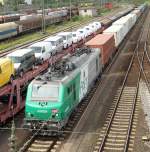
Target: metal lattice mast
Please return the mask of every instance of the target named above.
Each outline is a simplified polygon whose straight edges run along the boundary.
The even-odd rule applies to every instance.
[[[42,0],[42,33],[45,34],[45,0]]]

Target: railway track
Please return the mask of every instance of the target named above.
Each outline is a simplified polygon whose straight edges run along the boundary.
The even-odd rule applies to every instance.
[[[148,38],[149,32],[148,32],[144,30],[150,23],[149,21],[146,21],[142,29],[135,49],[133,54],[129,65],[123,81],[122,85],[118,90],[115,97],[114,98],[113,103],[108,114],[108,116],[105,124],[101,131],[94,150],[96,152],[100,152],[104,151],[110,152],[123,151],[125,152],[134,150],[133,149],[136,125],[138,116],[138,107],[140,99],[139,94],[139,84],[142,76],[143,70],[142,71],[146,52],[146,43]],[[141,44],[145,44],[141,46]],[[149,12],[148,17],[150,14]]]
[[[62,31],[64,32],[72,30],[71,31],[74,29],[76,29],[90,23],[95,21],[99,21],[103,19],[103,20],[109,18],[109,16],[114,16],[112,15],[116,14],[116,11],[114,11],[113,14],[110,15],[110,14],[105,17],[97,17],[86,22],[77,24],[76,25],[72,25],[69,27],[63,29],[57,30],[59,31],[49,34],[48,33],[45,37],[44,35],[43,37],[36,40],[30,41],[20,45],[14,46],[10,48],[4,50],[0,52],[0,57],[3,57],[7,55],[7,54],[12,52],[16,50],[16,49],[20,49],[25,48],[35,43],[43,40],[49,37],[50,36],[56,35],[58,33]]]

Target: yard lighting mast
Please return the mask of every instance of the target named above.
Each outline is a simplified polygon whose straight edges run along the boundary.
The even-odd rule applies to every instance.
[[[45,34],[45,0],[42,0],[42,33]]]
[[[72,4],[71,0],[68,2],[70,2],[70,21],[72,16],[71,15],[72,15],[71,12],[71,2]]]

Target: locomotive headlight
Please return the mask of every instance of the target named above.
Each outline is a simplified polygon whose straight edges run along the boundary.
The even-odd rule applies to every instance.
[[[31,113],[30,112],[26,114],[29,115],[27,116],[31,117]]]
[[[27,113],[28,118],[29,117],[33,117],[33,113],[32,115],[29,111],[29,113]]]
[[[58,109],[52,109],[52,117],[53,119],[59,116],[58,111]]]

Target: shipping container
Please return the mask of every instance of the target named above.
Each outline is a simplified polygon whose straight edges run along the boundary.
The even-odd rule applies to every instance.
[[[127,14],[124,18],[128,19],[129,21],[129,30],[133,27],[134,23],[134,20],[132,16],[128,14],[128,16]]]
[[[132,25],[133,27],[136,22],[137,18],[136,14],[134,14],[130,13],[129,16],[131,16],[133,25]]]
[[[94,38],[89,41],[85,43],[85,46],[92,48],[94,50],[99,50],[100,52],[100,61],[103,67],[106,65],[104,64],[107,64],[112,55],[115,50],[115,40],[113,34],[98,34],[98,35],[94,37]]]
[[[123,26],[121,25],[113,25],[111,26],[102,32],[105,34],[114,34],[115,41],[115,45],[117,48],[123,39],[125,34],[124,33]]]
[[[123,32],[124,36],[123,34],[124,37],[128,32],[130,27],[129,23],[129,19],[124,17],[121,18],[113,23],[113,25],[122,25],[123,27]]]
[[[136,14],[137,18],[140,17],[141,13],[140,10],[135,10],[130,13],[132,14]]]

